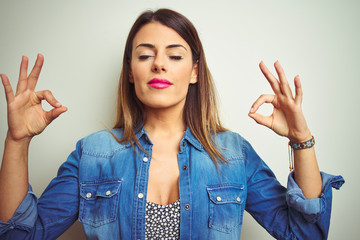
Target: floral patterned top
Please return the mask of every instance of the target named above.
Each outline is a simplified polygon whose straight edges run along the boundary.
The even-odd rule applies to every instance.
[[[175,240],[180,239],[180,199],[168,205],[161,205],[148,201],[146,202],[145,223],[145,239],[154,239]]]

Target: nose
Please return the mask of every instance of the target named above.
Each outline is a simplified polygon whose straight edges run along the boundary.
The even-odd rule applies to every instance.
[[[154,72],[158,73],[159,72],[163,72],[161,71],[166,72],[165,68],[163,67],[154,66],[153,69]]]
[[[166,72],[167,70],[167,68],[165,64],[165,59],[158,55],[157,57],[156,55],[154,62],[153,61],[152,71],[155,73]]]

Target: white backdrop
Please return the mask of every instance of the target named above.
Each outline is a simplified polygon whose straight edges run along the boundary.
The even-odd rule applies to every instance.
[[[272,64],[278,59],[282,64],[290,81],[298,73],[302,81],[304,92],[303,108],[310,128],[317,141],[316,147],[319,163],[322,170],[336,175],[341,173],[347,182],[340,191],[335,191],[329,239],[356,239],[359,234],[359,205],[357,201],[360,197],[358,189],[359,180],[358,139],[360,132],[358,121],[360,114],[357,98],[360,85],[358,70],[360,51],[359,15],[360,3],[356,1],[288,1],[284,0],[264,1],[217,1],[203,0],[199,1],[147,0],[135,1],[105,0],[101,1],[89,0],[36,1],[0,0],[0,72],[6,73],[15,88],[21,55],[28,55],[31,67],[38,53],[44,54],[46,61],[36,90],[50,89],[61,103],[69,108],[68,112],[55,121],[39,136],[33,139],[30,151],[30,182],[38,197],[56,173],[58,168],[75,146],[76,141],[93,132],[104,128],[104,124],[110,127],[114,122],[116,92],[125,42],[129,29],[139,14],[145,10],[166,7],[179,11],[189,18],[197,28],[203,43],[210,69],[215,79],[220,99],[222,117],[226,127],[241,134],[250,141],[259,154],[271,167],[282,184],[286,184],[288,169],[287,140],[277,136],[269,130],[257,124],[246,115],[252,103],[261,93],[271,93],[271,89],[257,66],[262,59],[273,70]],[[242,239],[273,239],[246,213],[244,223]],[[0,138],[3,143],[7,130],[5,97],[2,87],[0,93]],[[77,223],[58,239],[84,239],[81,226]],[[270,107],[265,107],[263,113],[270,113]],[[4,149],[1,143],[0,152]]]

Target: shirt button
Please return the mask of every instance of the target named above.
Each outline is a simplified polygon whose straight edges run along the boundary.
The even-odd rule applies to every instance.
[[[90,192],[86,194],[87,199],[88,198],[91,198],[92,194]]]
[[[183,168],[183,170],[187,170],[188,166],[187,168],[187,165],[184,165]]]
[[[186,143],[184,141],[182,144],[184,148],[186,144]]]
[[[109,190],[105,193],[107,197],[108,196],[111,194],[111,191]]]
[[[217,196],[216,199],[219,203],[221,200],[222,200],[220,196]]]
[[[183,207],[187,210],[191,207],[189,206],[191,205],[187,204]]]
[[[236,198],[237,202],[240,202],[242,200],[240,199],[242,198],[238,197]]]
[[[144,157],[143,160],[143,162],[148,162],[149,159],[146,157]]]
[[[138,196],[139,199],[141,199],[145,196],[144,195],[143,193],[139,193]]]

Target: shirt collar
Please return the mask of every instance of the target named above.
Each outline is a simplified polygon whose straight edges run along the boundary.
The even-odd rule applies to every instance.
[[[187,127],[182,141],[186,140],[188,142],[193,146],[200,151],[203,151],[203,147],[202,145],[195,137],[192,133],[189,127]],[[141,137],[142,138],[150,144],[152,144],[150,139],[147,134],[146,131],[142,125],[137,132],[135,129],[135,135],[140,142]]]
[[[138,140],[141,141],[142,137],[148,144],[152,144],[152,142],[150,140],[150,139],[147,134],[146,131],[142,125],[141,126],[134,130],[135,131],[135,135]]]
[[[188,141],[188,142],[200,151],[204,150],[202,145],[195,137],[192,133],[189,127],[188,126],[185,132],[183,140],[184,139]]]

